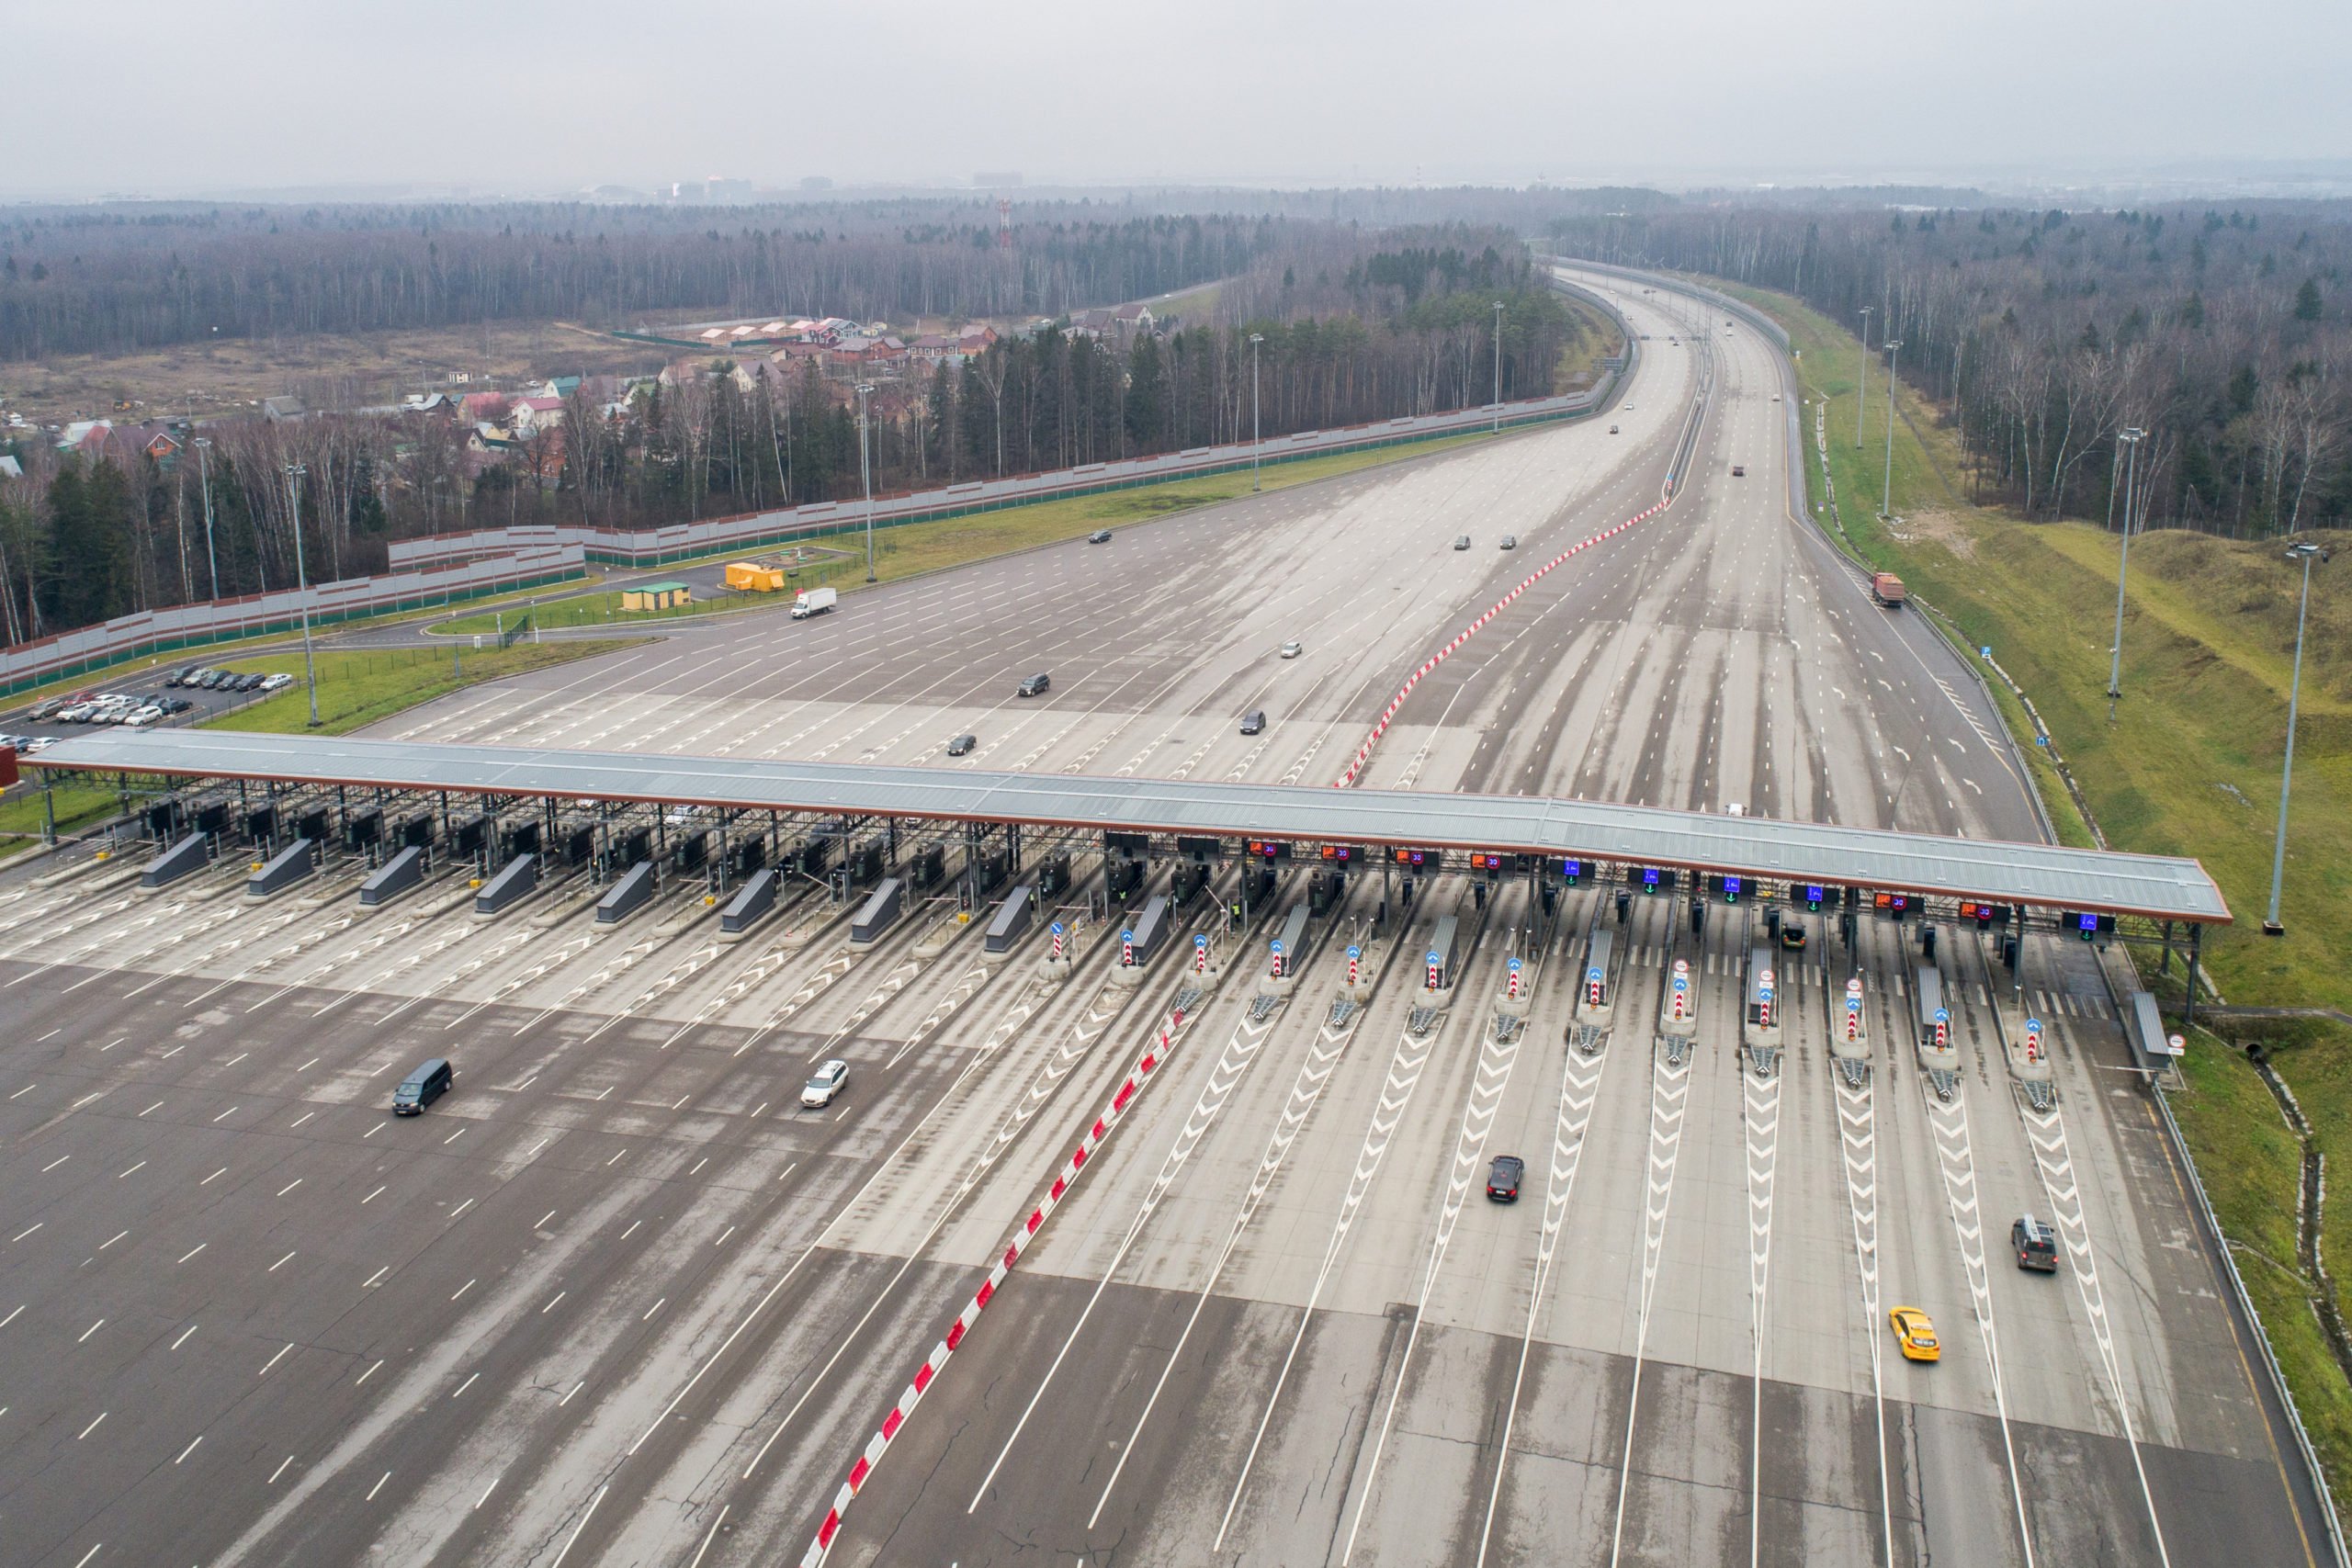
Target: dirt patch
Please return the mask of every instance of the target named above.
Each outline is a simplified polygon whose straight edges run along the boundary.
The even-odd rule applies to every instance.
[[[1903,515],[1898,535],[1905,542],[1923,542],[1941,546],[1962,561],[1973,561],[1976,557],[1977,541],[1963,513],[1943,510],[1929,510]]]

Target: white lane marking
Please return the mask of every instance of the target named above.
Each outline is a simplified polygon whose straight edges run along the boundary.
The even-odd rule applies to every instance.
[[[1623,1526],[1646,1341],[1678,1161],[1689,1087],[1689,1075],[1696,1052],[1686,1052],[1679,1064],[1670,1062],[1661,1043],[1654,1043],[1651,1136],[1645,1180],[1644,1247],[1634,1357],[1610,1558],[1612,1568],[1621,1562]]]

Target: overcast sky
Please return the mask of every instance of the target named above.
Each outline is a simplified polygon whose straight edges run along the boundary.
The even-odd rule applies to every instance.
[[[2186,160],[2308,162],[2352,157],[2351,6],[2346,0],[1883,0],[1875,7],[1832,0],[1351,0],[1351,4],[910,0],[819,6],[772,0],[0,0],[6,87],[0,91],[0,191],[20,197],[420,184],[526,194],[726,175],[782,186],[815,174],[850,182],[958,182],[981,170],[1020,170],[1031,184],[1188,181],[1396,183],[1957,176],[1995,170],[2055,178]]]

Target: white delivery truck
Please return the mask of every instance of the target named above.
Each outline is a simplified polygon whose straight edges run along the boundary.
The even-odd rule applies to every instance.
[[[830,611],[835,606],[838,599],[838,591],[831,586],[799,591],[791,612],[792,619],[804,619]]]

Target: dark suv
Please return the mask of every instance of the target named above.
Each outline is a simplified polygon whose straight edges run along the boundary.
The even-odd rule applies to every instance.
[[[1519,1196],[1525,1168],[1523,1160],[1516,1156],[1498,1156],[1492,1161],[1486,1190],[1490,1201],[1500,1202],[1515,1202]]]
[[[1017,689],[1017,695],[1024,698],[1042,694],[1050,688],[1050,678],[1046,672],[1036,672],[1023,679]]]

